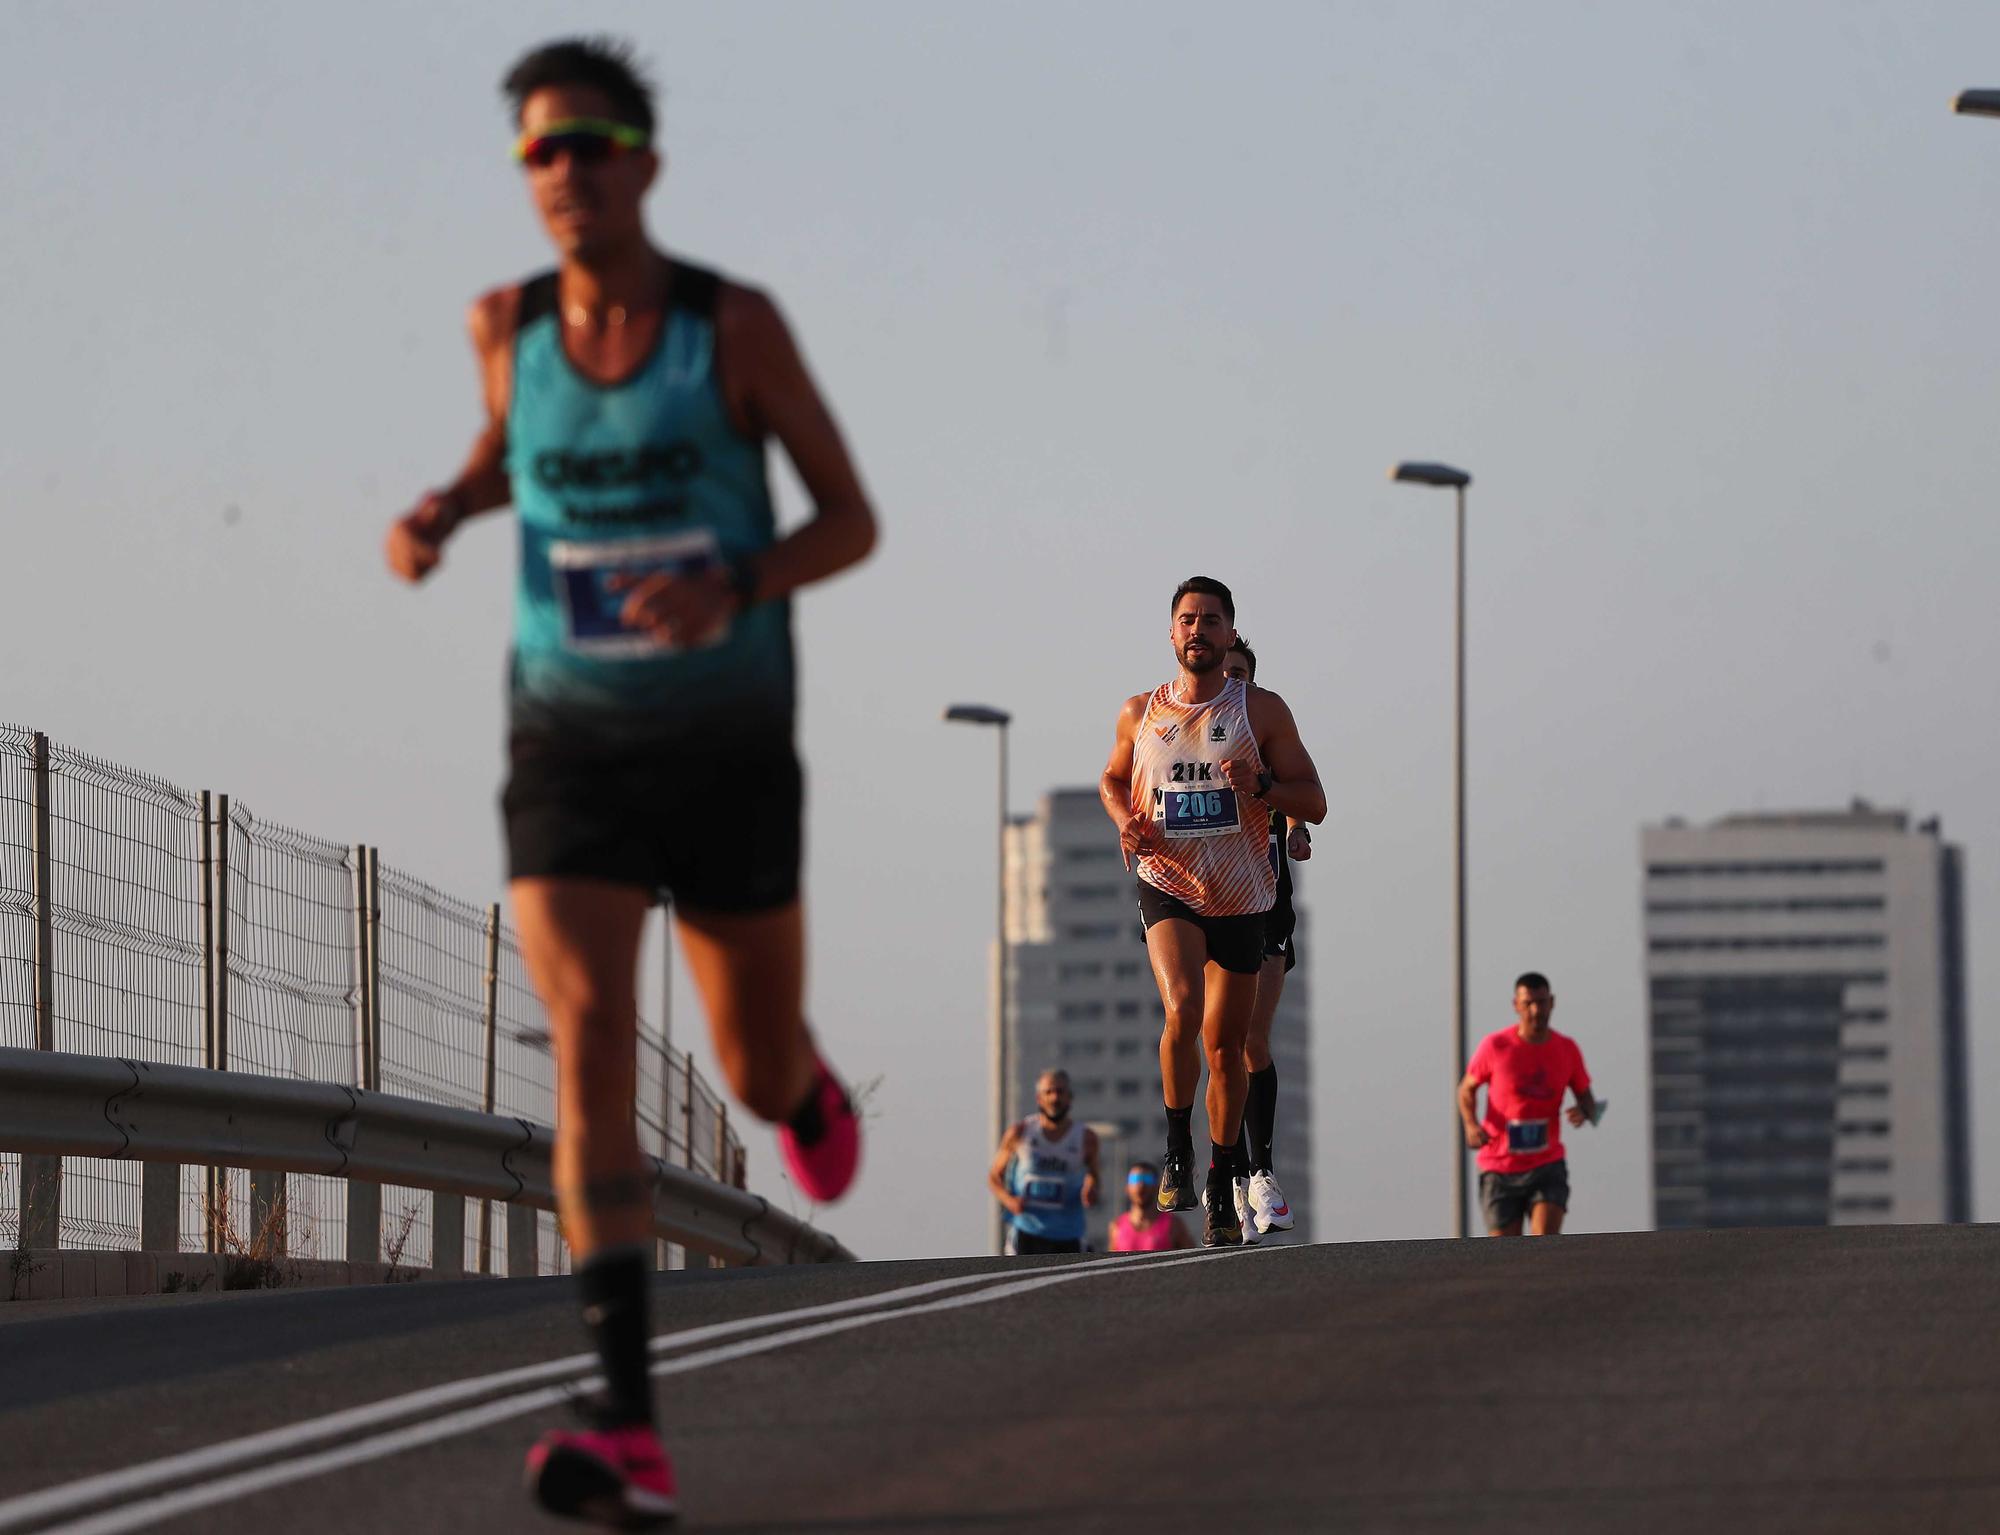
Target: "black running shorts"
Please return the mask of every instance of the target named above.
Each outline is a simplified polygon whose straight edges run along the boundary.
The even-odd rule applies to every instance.
[[[1265,912],[1228,916],[1206,916],[1194,911],[1191,907],[1140,879],[1137,883],[1139,907],[1144,928],[1149,929],[1162,920],[1171,918],[1190,922],[1202,930],[1207,944],[1207,959],[1232,973],[1255,975],[1260,971],[1264,955]]]
[[[1294,940],[1296,917],[1289,890],[1281,885],[1277,900],[1270,912],[1266,914],[1263,938],[1263,952],[1265,959],[1283,956],[1287,975],[1297,965],[1297,955]]]
[[[1047,1238],[1010,1228],[1007,1249],[1009,1255],[1024,1256],[1066,1253],[1082,1253],[1084,1244],[1081,1238],[1064,1240]]]
[[[1522,1173],[1510,1174],[1482,1171],[1479,1180],[1479,1195],[1489,1231],[1502,1229],[1523,1220],[1524,1214],[1536,1204],[1550,1203],[1566,1211],[1570,1195],[1566,1159],[1558,1159]]]
[[[666,893],[690,911],[748,913],[785,907],[799,896],[802,837],[802,770],[789,740],[729,753],[685,753],[665,744],[584,747],[517,732],[510,741],[510,776],[501,798],[510,878],[566,877],[595,879]]]

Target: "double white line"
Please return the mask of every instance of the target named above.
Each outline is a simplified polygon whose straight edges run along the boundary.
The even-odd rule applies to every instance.
[[[112,1535],[272,1488],[395,1454],[557,1405],[602,1384],[592,1373],[596,1354],[578,1354],[532,1366],[467,1378],[0,1501],[0,1532],[36,1530],[42,1535]],[[1242,1248],[1184,1256],[1130,1255],[1065,1266],[1009,1281],[994,1271],[939,1280],[841,1301],[661,1334],[652,1339],[655,1377],[676,1375],[882,1323],[978,1306],[1066,1283],[1224,1258]],[[780,1329],[717,1347],[699,1347],[768,1328]],[[330,1443],[371,1428],[384,1430],[343,1443]],[[989,1287],[940,1299],[924,1299],[983,1285]],[[441,1410],[482,1398],[477,1405],[439,1414]],[[81,1513],[57,1525],[45,1522]],[[230,1469],[269,1460],[249,1470]]]

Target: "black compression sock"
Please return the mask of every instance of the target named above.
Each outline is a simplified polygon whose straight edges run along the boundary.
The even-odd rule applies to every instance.
[[[1245,1114],[1245,1131],[1248,1138],[1249,1169],[1269,1173],[1272,1168],[1272,1154],[1277,1096],[1277,1073],[1274,1062],[1262,1069],[1250,1073]]]
[[[1191,1128],[1192,1106],[1180,1109],[1166,1108],[1168,1150],[1180,1152],[1191,1157],[1193,1148]]]
[[[619,1245],[595,1253],[576,1270],[586,1328],[597,1350],[606,1384],[601,1413],[601,1425],[606,1428],[653,1422],[647,1308],[647,1263],[643,1248]]]
[[[1236,1149],[1234,1145],[1222,1145],[1211,1142],[1211,1172],[1225,1179],[1233,1179],[1236,1175]]]

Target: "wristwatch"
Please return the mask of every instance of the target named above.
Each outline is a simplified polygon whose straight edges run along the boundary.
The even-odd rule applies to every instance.
[[[1273,776],[1267,769],[1259,771],[1256,781],[1256,797],[1261,799],[1265,797],[1273,786],[1275,781]]]

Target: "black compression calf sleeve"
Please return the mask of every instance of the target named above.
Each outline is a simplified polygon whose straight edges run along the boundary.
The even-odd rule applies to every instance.
[[[652,1422],[646,1254],[637,1246],[619,1246],[596,1252],[576,1270],[585,1325],[598,1351],[606,1384],[600,1425],[606,1428]]]
[[[1250,1073],[1244,1120],[1245,1133],[1248,1139],[1249,1171],[1269,1173],[1272,1169],[1272,1154],[1277,1096],[1277,1074],[1274,1062],[1262,1069]]]
[[[1191,1130],[1192,1106],[1180,1109],[1166,1107],[1167,1133],[1167,1143],[1169,1151],[1177,1151],[1192,1156],[1192,1137]]]

